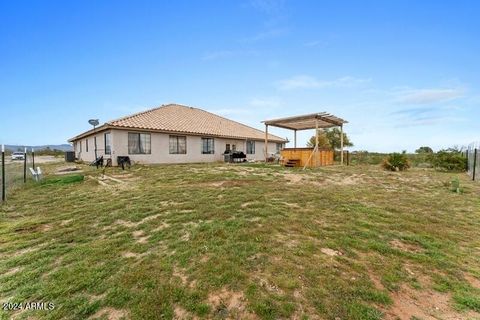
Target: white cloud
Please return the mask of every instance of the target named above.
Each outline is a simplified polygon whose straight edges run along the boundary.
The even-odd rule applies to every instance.
[[[249,105],[253,107],[264,108],[275,108],[280,106],[281,102],[279,98],[274,97],[270,97],[268,98],[254,98],[250,100]]]
[[[450,89],[415,89],[403,91],[398,94],[398,101],[403,103],[416,104],[428,104],[444,102],[453,100],[464,96],[465,90],[461,88],[452,88]]]
[[[287,79],[282,80],[277,83],[278,88],[282,90],[303,89],[316,89],[328,87],[351,87],[360,85],[371,81],[371,79],[355,78],[356,77],[347,76],[332,80],[319,80],[314,77],[306,75],[298,75]]]

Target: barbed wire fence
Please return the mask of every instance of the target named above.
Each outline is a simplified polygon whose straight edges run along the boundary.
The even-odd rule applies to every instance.
[[[11,152],[2,148],[0,163],[0,201],[3,202],[7,200],[9,196],[15,189],[20,187],[33,178],[29,168],[35,169],[34,158],[35,154],[30,150],[14,151],[23,154],[23,158],[13,160]]]
[[[468,146],[466,151],[467,157],[467,164],[468,162],[467,169],[468,173],[472,179],[473,180],[479,180],[480,178],[480,141],[476,142],[473,142]]]

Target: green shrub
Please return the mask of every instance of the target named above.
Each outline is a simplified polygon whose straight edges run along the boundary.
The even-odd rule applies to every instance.
[[[382,165],[385,170],[396,171],[404,171],[410,168],[410,162],[405,151],[401,153],[394,153],[390,154],[387,158],[384,159]]]
[[[433,167],[438,170],[451,171],[467,171],[467,159],[462,155],[460,151],[453,149],[448,149],[446,150],[442,150],[436,153],[429,156],[429,160]]]
[[[457,193],[461,193],[463,192],[463,188],[460,185],[460,181],[458,177],[457,177],[451,180],[450,187],[451,191]]]

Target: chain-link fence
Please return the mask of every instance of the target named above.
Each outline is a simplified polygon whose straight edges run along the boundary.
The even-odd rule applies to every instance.
[[[480,178],[480,142],[474,142],[469,145],[467,149],[468,169],[468,173],[472,179],[473,180],[479,180]]]
[[[22,186],[27,181],[33,179],[29,169],[34,167],[34,154],[30,152],[20,151],[14,152],[6,150],[6,151],[2,153],[0,161],[0,201],[5,201],[12,192],[15,189]]]

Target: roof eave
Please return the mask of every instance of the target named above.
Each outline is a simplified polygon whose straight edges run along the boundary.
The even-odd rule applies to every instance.
[[[71,143],[75,141],[83,138],[89,136],[95,132],[96,133],[109,129],[129,130],[136,131],[155,132],[159,133],[176,134],[190,135],[201,136],[210,136],[214,137],[231,139],[244,140],[251,140],[262,141],[265,139],[261,138],[243,137],[222,135],[207,133],[202,133],[179,131],[172,131],[156,129],[135,127],[123,126],[118,126],[106,123],[99,127],[94,130],[92,129],[74,137],[67,141]],[[271,135],[274,137],[269,137],[268,141],[287,143],[289,140]]]
[[[90,135],[94,133],[97,133],[108,129],[112,127],[112,126],[106,123],[94,129],[91,129],[80,134],[67,140],[67,141],[71,143]]]

